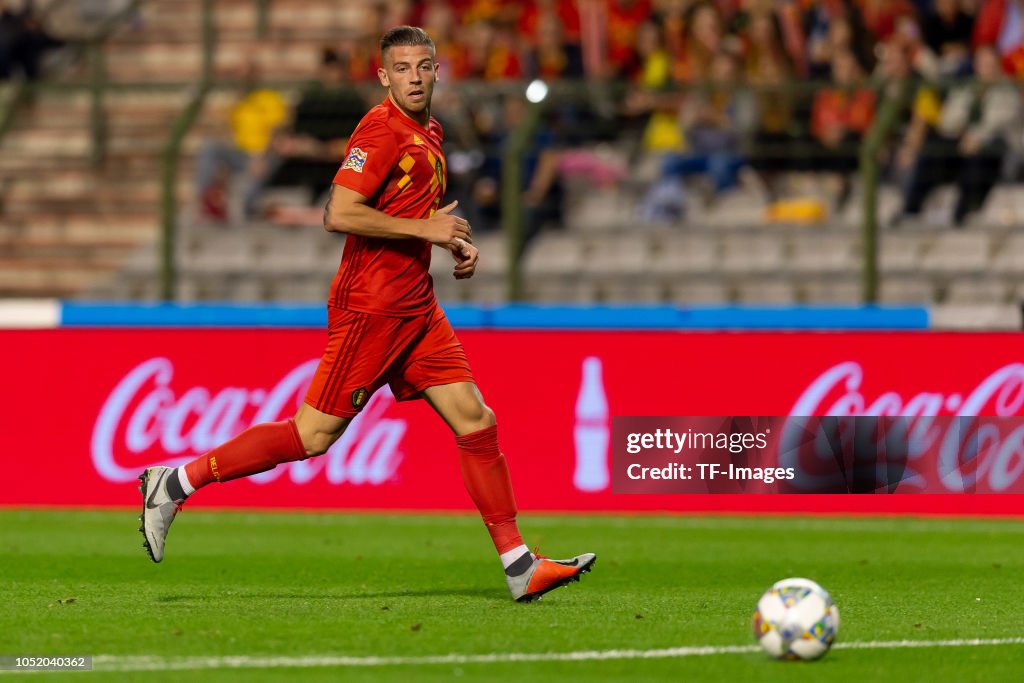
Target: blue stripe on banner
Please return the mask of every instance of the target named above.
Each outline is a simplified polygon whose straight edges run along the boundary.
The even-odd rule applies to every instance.
[[[807,330],[826,329],[849,330],[853,329],[900,330],[929,329],[930,323],[929,308],[922,306],[809,306],[712,307],[681,309],[682,314],[691,316],[688,326],[704,329],[776,329]]]
[[[326,327],[327,321],[326,305],[322,304],[301,304],[281,306],[252,303],[196,304],[148,303],[98,303],[64,302],[60,324],[66,327],[300,327]]]
[[[849,306],[715,306],[680,308],[668,306],[541,306],[512,304],[495,309],[492,313],[493,327],[504,328],[659,329],[778,329],[782,330],[927,329],[929,325],[928,309],[920,306]]]
[[[498,306],[480,306],[454,303],[443,305],[454,327],[462,329],[631,329],[752,330],[900,330],[929,329],[929,312],[925,306],[797,306],[720,306],[692,307],[616,305],[541,305],[513,304]],[[295,304],[283,305],[248,303],[196,304],[63,302],[60,325],[71,327],[326,327],[327,317],[325,304]]]

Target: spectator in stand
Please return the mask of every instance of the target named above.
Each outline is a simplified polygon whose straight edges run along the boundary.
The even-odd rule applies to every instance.
[[[428,0],[422,7],[422,18],[410,25],[422,26],[433,39],[436,47],[436,61],[441,65],[443,82],[452,82],[467,78],[470,74],[470,66],[468,52],[465,45],[457,39],[458,18],[451,4],[445,0]]]
[[[1020,94],[1014,85],[1005,81],[997,49],[993,46],[981,46],[974,53],[974,64],[976,81],[956,88],[950,93],[943,104],[937,129],[930,135],[921,149],[905,191],[901,217],[920,215],[929,192],[941,182],[956,182],[959,192],[953,216],[954,225],[962,226],[970,214],[981,209],[987,196],[998,180],[1006,152],[1015,130],[1019,132]]]
[[[509,133],[521,123],[527,111],[527,102],[519,95],[508,94],[495,106],[480,106],[474,112],[477,134],[483,145],[485,158],[471,190],[474,203],[473,224],[482,230],[498,229],[501,219],[501,204],[500,187],[502,168],[502,157]],[[557,171],[559,139],[554,128],[546,118],[535,131],[526,147],[522,161],[523,197],[527,218],[524,222],[523,248],[546,224],[561,224],[562,188]]]
[[[339,56],[347,62],[349,79],[354,82],[363,82],[376,81],[376,71],[379,65],[379,48],[372,40],[356,35],[349,35],[341,38],[336,44],[336,49]]]
[[[671,74],[674,81],[678,83],[694,83],[706,81],[711,70],[712,61],[723,46],[724,28],[716,7],[711,2],[698,2],[690,7],[686,19],[686,30],[681,52],[674,54]]]
[[[900,177],[909,175],[916,163],[919,153],[929,134],[938,125],[941,114],[942,99],[933,87],[917,84],[919,77],[903,44],[895,40],[878,45],[879,61],[875,73],[876,80],[880,83],[883,98],[900,98],[904,88],[916,87],[912,104],[896,134],[894,144],[897,148],[895,155],[887,160],[890,170],[901,184]]]
[[[773,71],[783,70],[787,75],[792,75],[794,71],[792,62],[782,40],[781,26],[775,13],[769,10],[749,12],[745,15],[740,33],[741,59],[746,76],[755,80],[760,79],[764,70]]]
[[[975,48],[986,45],[995,46],[1002,62],[1003,70],[1017,78],[1024,77],[1024,0],[988,0],[981,4],[974,27],[973,44]]]
[[[671,63],[671,57],[664,43],[661,27],[653,21],[646,21],[638,27],[634,52],[635,60],[628,70],[628,76],[630,81],[650,91],[663,89],[669,82]]]
[[[806,38],[804,34],[802,9],[799,0],[743,0],[741,6],[728,23],[735,34],[741,36],[746,34],[751,16],[761,14],[773,15],[779,27],[783,48],[795,74],[801,76],[806,76],[808,71],[806,56]]]
[[[752,151],[751,165],[761,174],[771,199],[778,195],[777,182],[781,173],[790,167],[791,146],[798,132],[794,130],[794,113],[798,104],[792,85],[793,70],[782,45],[780,27],[772,14],[758,13],[751,16],[744,41],[745,45],[743,57],[745,80],[754,90],[758,116]]]
[[[679,220],[685,212],[687,192],[683,179],[695,175],[705,177],[709,183],[704,198],[707,203],[712,203],[719,194],[736,187],[739,182],[738,173],[745,163],[743,152],[747,135],[753,127],[756,114],[749,92],[739,88],[739,69],[735,56],[722,49],[713,59],[707,86],[691,92],[684,102],[679,118],[684,131],[687,148],[685,152],[665,154],[659,179],[652,187],[640,205],[640,215],[647,221]]]
[[[832,51],[836,49],[849,49],[860,59],[865,62],[873,47],[874,40],[866,28],[860,11],[848,0],[825,0],[813,3],[804,15],[804,32],[806,36],[808,75],[813,80],[827,80],[830,76],[830,70],[832,59]]]
[[[519,37],[512,23],[502,21],[496,25],[487,55],[482,76],[486,80],[493,81],[513,79],[518,79],[524,77],[524,67],[520,54],[520,44]]]
[[[628,72],[629,66],[635,62],[636,58],[633,51],[636,43],[636,35],[641,25],[652,16],[652,0],[608,0],[606,34],[608,75],[612,77],[624,77]]]
[[[902,17],[914,17],[916,13],[913,4],[905,0],[858,0],[857,4],[864,22],[864,26],[876,41],[887,41],[897,28]]]
[[[838,174],[840,187],[837,195],[836,208],[841,210],[850,196],[851,186],[851,175],[857,168],[860,143],[870,126],[874,116],[875,92],[865,83],[865,72],[851,50],[834,51],[831,70],[834,86],[817,91],[814,97],[811,121],[811,133],[816,149],[812,157],[812,169]]]
[[[241,194],[245,216],[250,218],[258,215],[258,200],[266,181],[273,169],[272,157],[269,153],[272,139],[288,121],[289,113],[285,99],[278,91],[258,86],[259,70],[256,61],[250,61],[245,67],[240,81],[243,92],[230,111],[227,122],[230,128],[230,140],[206,140],[200,149],[197,157],[196,176],[200,218],[217,221],[227,221],[229,210],[228,193],[231,179],[240,179],[242,184]]]
[[[579,11],[575,0],[534,0],[523,4],[517,23],[517,27],[519,34],[527,38],[537,35],[541,29],[541,23],[555,16],[560,22],[563,42],[579,46],[581,38],[581,31]]]
[[[397,26],[407,25],[419,19],[418,3],[414,3],[410,0],[387,0],[376,7],[379,16],[378,28],[385,31]]]
[[[652,20],[645,22],[638,27],[634,52],[635,60],[628,70],[631,87],[626,97],[620,114],[624,124],[642,140],[641,152],[682,151],[683,141],[677,121],[678,95],[664,91],[670,84],[671,57],[665,46],[664,35],[659,24]]]
[[[674,62],[685,54],[688,33],[692,27],[691,19],[693,2],[689,0],[666,0],[652,18],[661,33],[661,41]],[[639,33],[650,22],[646,22],[639,27],[637,36],[639,41]]]
[[[514,25],[521,11],[521,4],[516,0],[450,0],[454,10],[464,23],[469,24],[481,21],[486,21],[496,23],[510,23]]]
[[[909,58],[913,67],[916,72],[926,78],[935,78],[939,76],[939,62],[936,56],[927,46],[919,23],[916,17],[908,15],[897,17],[895,30],[891,33],[888,42],[898,45]]]
[[[35,81],[41,76],[41,64],[46,52],[64,46],[63,42],[50,35],[46,30],[31,0],[4,0],[0,6],[0,81],[6,80],[19,72],[27,81]]]
[[[327,46],[322,52],[321,63],[317,79],[304,88],[294,108],[290,127],[274,134],[268,155],[273,169],[265,186],[301,186],[309,189],[311,197],[318,198],[329,189],[333,175],[343,160],[349,137],[365,113],[368,105],[349,80],[349,66],[347,60]]]
[[[527,55],[525,74],[527,78],[537,78],[548,81],[564,79],[578,79],[584,76],[582,54],[579,46],[564,39],[561,20],[556,14],[545,14],[537,17],[535,43]]]
[[[963,76],[970,72],[970,53],[971,39],[974,26],[974,16],[963,11],[959,0],[935,0],[932,9],[924,18],[922,22],[924,41],[938,61],[938,75],[946,77]]]
[[[490,21],[482,21],[469,22],[464,19],[460,36],[465,49],[467,78],[474,79],[482,79],[486,66],[488,53],[493,41],[494,29]]]

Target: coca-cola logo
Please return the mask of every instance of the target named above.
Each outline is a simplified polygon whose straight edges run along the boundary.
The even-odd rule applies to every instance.
[[[134,480],[142,469],[157,464],[180,465],[219,445],[251,425],[291,417],[301,401],[319,361],[311,360],[291,370],[273,388],[224,387],[215,391],[202,385],[177,390],[173,387],[174,365],[169,358],[155,357],[139,364],[124,376],[105,401],[94,426],[91,442],[91,457],[99,476],[114,483]],[[288,464],[249,479],[262,484],[287,475],[294,483],[303,484],[322,474],[330,484],[379,484],[393,478],[403,458],[401,443],[408,426],[404,420],[384,417],[395,398],[386,387],[376,393],[335,444],[322,456]]]
[[[864,376],[862,366],[853,360],[837,364],[823,373],[808,386],[790,411],[790,415],[808,416],[815,415],[884,415],[925,416],[948,415],[971,416],[983,415],[1010,416],[1019,414],[1024,404],[1024,363],[1011,363],[995,371],[964,397],[963,393],[920,392],[905,398],[895,391],[886,391],[871,399],[861,392]]]
[[[835,443],[847,446],[855,439],[852,421],[836,421],[834,439],[822,432],[810,441],[799,417],[811,416],[904,416],[908,419],[889,423],[888,432],[879,429],[877,446],[881,453],[895,441],[901,442],[906,466],[901,473],[900,490],[938,490],[969,492],[981,489],[994,492],[1006,491],[1018,485],[1024,475],[1024,427],[1018,426],[1019,420],[1001,422],[978,417],[1009,418],[1021,415],[1024,404],[1024,363],[1011,363],[994,371],[966,393],[956,392],[923,391],[905,397],[895,391],[885,391],[871,397],[864,390],[864,370],[858,362],[846,361],[835,365],[818,376],[798,398],[789,413],[791,417],[783,434],[779,450],[779,465],[796,467],[799,486],[806,490],[826,490],[842,483],[843,474],[834,470]],[[884,481],[886,462],[876,464],[880,479]],[[900,432],[894,440],[893,429]]]

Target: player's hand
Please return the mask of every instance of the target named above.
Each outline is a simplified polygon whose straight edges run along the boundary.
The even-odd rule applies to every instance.
[[[439,209],[427,219],[423,237],[433,244],[450,248],[458,245],[457,239],[467,243],[472,244],[472,230],[467,220],[451,214],[458,204],[457,200]]]
[[[455,279],[468,279],[474,275],[479,256],[478,248],[469,243],[461,239],[454,245],[448,247],[456,263],[453,273]]]

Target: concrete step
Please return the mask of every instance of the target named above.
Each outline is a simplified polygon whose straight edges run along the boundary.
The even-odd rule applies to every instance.
[[[41,293],[66,294],[81,290],[94,281],[108,277],[118,266],[118,261],[99,260],[84,262],[76,259],[60,258],[18,259],[0,258],[0,296],[12,296],[19,295],[32,296]]]
[[[61,213],[53,210],[28,213],[6,212],[2,219],[6,231],[20,239],[31,240],[58,240],[74,243],[88,243],[110,241],[127,243],[132,242],[138,243],[154,239],[159,231],[159,219],[155,210],[133,212],[126,209],[117,211],[86,213],[81,211]]]

